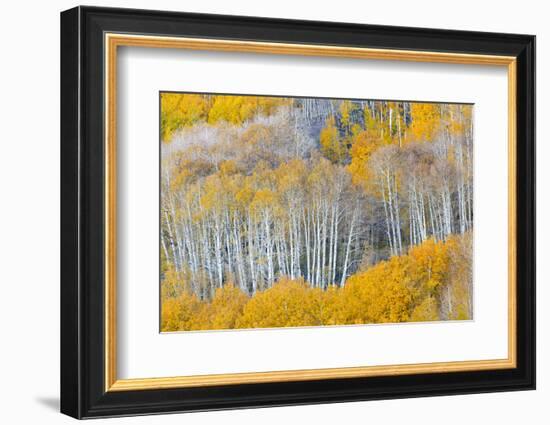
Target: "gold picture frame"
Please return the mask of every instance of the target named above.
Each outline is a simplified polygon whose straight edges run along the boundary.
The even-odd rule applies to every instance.
[[[505,369],[516,367],[516,260],[516,184],[516,135],[515,128],[516,106],[516,57],[502,56],[399,50],[288,44],[244,41],[167,37],[105,33],[105,66],[106,80],[105,91],[107,124],[105,133],[106,171],[105,202],[106,208],[105,245],[105,291],[107,295],[105,301],[105,391],[142,390],[274,382],[396,375]],[[447,362],[319,369],[172,377],[166,378],[117,379],[116,370],[116,175],[116,131],[117,53],[119,47],[140,47],[239,52],[287,55],[320,56],[361,59],[462,64],[506,67],[508,75],[508,198],[509,202],[508,219],[509,238],[508,243],[508,358],[504,359]]]

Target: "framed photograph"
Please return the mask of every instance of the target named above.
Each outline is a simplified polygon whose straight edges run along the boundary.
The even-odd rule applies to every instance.
[[[61,412],[80,418],[535,389],[535,36],[86,7],[78,7],[61,13],[61,222]]]

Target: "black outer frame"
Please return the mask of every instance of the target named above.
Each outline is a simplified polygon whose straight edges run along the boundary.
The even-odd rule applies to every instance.
[[[61,412],[76,418],[83,418],[317,403],[535,389],[535,36],[306,21],[90,7],[80,6],[61,13]],[[104,392],[104,146],[104,53],[103,34],[112,32],[309,44],[517,56],[517,368],[506,370],[420,374],[413,375],[234,385],[213,387],[115,392]]]

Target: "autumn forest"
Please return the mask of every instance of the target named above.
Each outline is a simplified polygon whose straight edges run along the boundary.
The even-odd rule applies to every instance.
[[[472,257],[473,203],[473,105],[395,101],[196,94],[162,92],[160,96],[161,164],[160,230],[161,331],[173,331],[335,325],[473,319]]]

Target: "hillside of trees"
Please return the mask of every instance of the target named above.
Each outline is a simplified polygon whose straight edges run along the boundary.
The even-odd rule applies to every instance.
[[[257,327],[300,326],[459,319],[472,318],[472,252],[473,194],[472,105],[324,99],[161,93],[161,329],[165,331]]]

